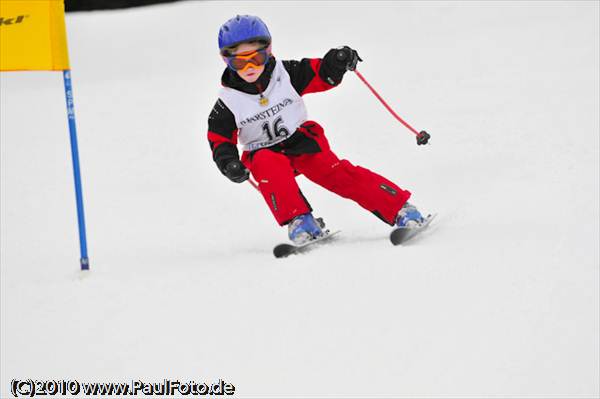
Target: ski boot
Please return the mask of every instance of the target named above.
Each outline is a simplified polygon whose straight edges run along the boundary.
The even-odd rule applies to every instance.
[[[296,245],[301,245],[324,234],[323,230],[325,226],[322,218],[315,219],[311,213],[307,213],[295,217],[288,225],[288,238]]]
[[[423,223],[425,220],[421,214],[415,206],[407,202],[406,202],[398,213],[396,220],[396,227],[401,228],[411,228],[416,227]]]

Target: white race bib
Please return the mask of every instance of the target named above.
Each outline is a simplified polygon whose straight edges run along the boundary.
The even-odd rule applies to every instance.
[[[243,147],[243,151],[251,151],[274,145],[287,139],[301,124],[307,120],[307,112],[303,99],[292,86],[289,75],[281,61],[277,59],[268,87],[262,94],[269,102],[265,105],[260,105],[261,96],[257,94],[248,94],[231,88],[223,87],[220,93],[220,98],[233,113],[238,130],[238,141]]]

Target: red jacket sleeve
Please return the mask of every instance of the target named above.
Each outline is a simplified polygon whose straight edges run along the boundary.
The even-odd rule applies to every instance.
[[[293,60],[287,61],[283,61],[284,66],[290,75],[292,85],[300,95],[311,93],[326,91],[340,84],[346,71],[345,66],[337,61],[335,57],[335,49],[331,49],[323,58],[304,58],[299,61]]]

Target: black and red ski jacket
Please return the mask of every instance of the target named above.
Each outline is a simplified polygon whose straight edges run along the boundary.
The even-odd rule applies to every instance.
[[[299,95],[324,91],[328,90],[340,84],[346,70],[345,63],[337,60],[335,56],[335,49],[330,49],[323,58],[304,58],[300,61],[292,60],[282,62],[290,77],[292,85]],[[237,147],[237,128],[233,114],[227,106],[219,99],[213,107],[208,120],[208,138],[213,158],[218,168],[222,171],[227,163],[235,159],[239,159],[239,153]],[[275,58],[271,57],[259,79],[253,83],[249,83],[240,78],[238,74],[228,68],[223,73],[221,81],[223,86],[232,88],[250,94],[260,94],[268,85],[275,66]],[[319,152],[320,150],[316,142],[305,135],[295,133],[272,150],[285,149],[287,154],[298,154]]]

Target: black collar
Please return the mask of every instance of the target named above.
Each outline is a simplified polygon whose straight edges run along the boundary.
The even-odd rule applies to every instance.
[[[258,94],[264,91],[267,87],[270,81],[276,62],[275,58],[271,56],[262,73],[256,82],[252,83],[249,83],[245,81],[234,71],[229,68],[226,68],[222,75],[222,85],[231,88],[250,94]]]

